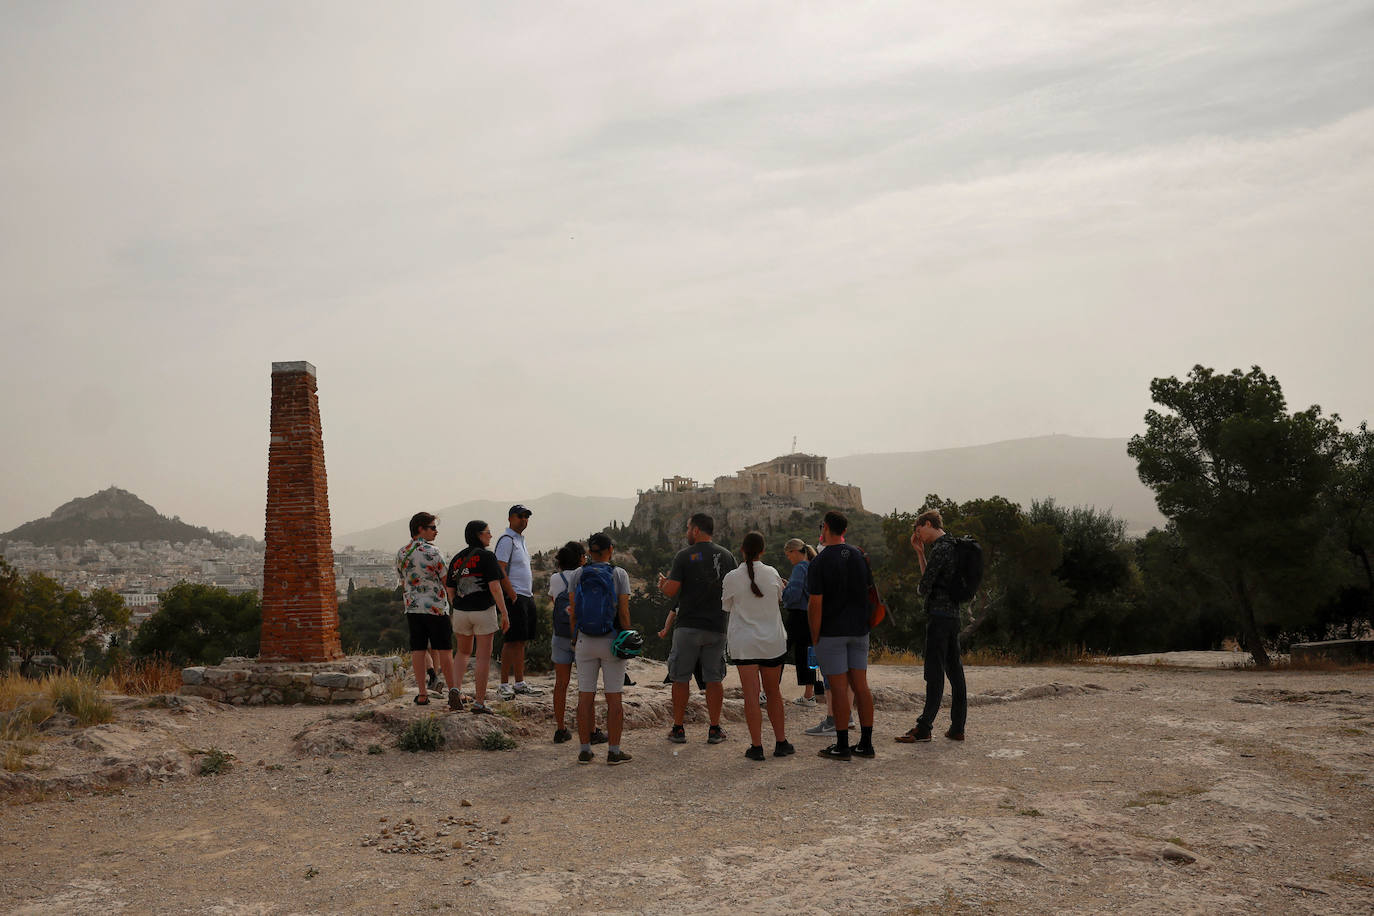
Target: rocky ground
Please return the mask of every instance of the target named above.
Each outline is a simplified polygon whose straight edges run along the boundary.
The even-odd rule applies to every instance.
[[[737,689],[727,701],[728,742],[710,747],[696,698],[685,746],[664,741],[669,714],[661,667],[637,662],[626,696],[631,727],[623,744],[635,760],[620,767],[575,764],[576,744],[551,744],[550,697],[521,698],[497,718],[419,709],[406,698],[363,707],[234,708],[191,698],[121,700],[117,721],[50,740],[30,771],[0,783],[0,911],[21,914],[116,913],[290,914],[448,910],[533,913],[746,911],[916,913],[1370,913],[1374,907],[1374,674],[1114,666],[970,668],[971,709],[967,742],[900,745],[891,740],[910,726],[923,694],[917,669],[875,667],[878,759],[837,764],[813,756],[825,741],[800,734],[819,713],[788,706],[796,757],[750,762]],[[419,716],[438,715],[447,749],[433,753],[400,752],[395,736]],[[515,751],[478,750],[492,730],[514,739]]]

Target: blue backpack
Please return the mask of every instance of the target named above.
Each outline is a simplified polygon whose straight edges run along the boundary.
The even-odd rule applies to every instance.
[[[553,626],[555,635],[565,638],[572,638],[570,616],[568,612],[570,595],[565,571],[561,571],[557,574],[564,584],[564,590],[554,599],[553,610]]]
[[[615,586],[614,568],[608,563],[589,563],[581,568],[576,589],[576,614],[578,631],[593,636],[602,636],[612,632],[615,628],[617,608],[618,604]]]

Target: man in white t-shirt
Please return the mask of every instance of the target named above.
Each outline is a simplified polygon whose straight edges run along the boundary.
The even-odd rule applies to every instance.
[[[576,660],[579,695],[577,721],[580,743],[578,763],[591,763],[591,740],[598,673],[602,674],[603,688],[607,701],[608,765],[616,765],[633,759],[620,748],[624,717],[622,699],[626,660],[616,657],[612,647],[618,630],[629,629],[629,576],[623,568],[610,566],[615,543],[603,532],[597,532],[588,539],[589,563],[568,573],[569,615],[572,630],[576,635]]]
[[[537,637],[537,613],[532,591],[533,579],[530,558],[523,533],[527,528],[532,511],[520,503],[510,507],[508,514],[508,528],[498,539],[493,550],[506,576],[503,585],[510,621],[510,629],[504,634],[501,652],[499,693],[502,699],[512,699],[518,694],[535,695],[544,691],[526,685],[524,668],[526,642]],[[515,682],[513,687],[509,682],[513,676]]]

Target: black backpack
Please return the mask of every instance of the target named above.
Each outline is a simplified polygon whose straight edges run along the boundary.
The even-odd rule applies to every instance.
[[[947,584],[947,590],[950,597],[954,602],[961,604],[973,598],[981,582],[983,571],[983,549],[974,536],[955,537],[954,567]]]

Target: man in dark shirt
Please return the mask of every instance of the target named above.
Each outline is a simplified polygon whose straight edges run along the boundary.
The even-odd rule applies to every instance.
[[[875,757],[872,741],[874,706],[866,675],[869,640],[869,589],[872,579],[867,559],[858,548],[845,542],[848,518],[834,510],[826,513],[821,533],[822,550],[810,564],[807,576],[807,587],[809,594],[808,617],[816,658],[829,684],[836,731],[836,743],[818,752],[820,757],[837,760],[849,760],[852,756]],[[861,739],[853,748],[849,746],[848,715],[851,689],[858,706]],[[840,728],[841,718],[846,719],[846,727]]]
[[[705,692],[709,720],[708,743],[718,744],[727,738],[719,723],[723,701],[723,680],[726,672],[725,655],[727,618],[722,604],[722,580],[737,564],[731,552],[713,543],[714,520],[709,514],[695,513],[689,520],[687,530],[688,547],[676,554],[669,575],[658,574],[658,585],[665,596],[679,599],[668,665],[668,675],[671,680],[674,723],[667,738],[674,743],[686,743],[684,720],[693,671],[699,662],[705,682]]]
[[[917,592],[926,598],[927,630],[924,664],[924,677],[927,687],[925,704],[914,728],[894,740],[904,743],[931,741],[934,720],[940,708],[946,675],[949,679],[951,692],[951,725],[945,736],[951,740],[963,741],[967,712],[967,693],[959,646],[959,606],[949,593],[949,584],[956,569],[956,546],[954,537],[944,531],[942,517],[938,510],[928,510],[918,516],[910,540],[923,572]]]

